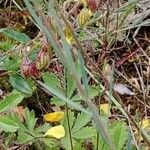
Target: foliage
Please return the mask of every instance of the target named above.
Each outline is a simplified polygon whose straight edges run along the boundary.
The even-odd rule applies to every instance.
[[[150,139],[149,128],[150,124],[149,117],[149,105],[147,101],[149,97],[149,66],[150,62],[148,49],[149,37],[146,26],[149,26],[149,9],[136,0],[131,0],[126,2],[116,1],[113,2],[109,1],[104,2],[99,0],[48,0],[50,1],[40,0],[36,1],[24,0],[24,2],[13,1],[14,5],[14,9],[18,9],[23,14],[26,27],[30,22],[37,30],[38,34],[31,38],[26,30],[18,30],[15,28],[5,27],[0,29],[2,41],[0,43],[0,77],[2,76],[0,91],[0,136],[2,145],[0,140],[0,148],[9,149],[34,149],[55,150],[59,149],[72,150],[86,150],[93,149],[98,150],[147,149],[150,145]],[[117,83],[121,75],[116,76],[120,69],[124,74],[127,69],[121,70],[127,61],[129,65],[133,63],[139,78],[135,77],[136,85],[133,85],[126,75],[121,76],[134,86],[133,92],[125,84]],[[141,108],[136,106],[138,100],[142,106],[142,113],[137,114]],[[138,34],[144,26],[144,38],[142,38]],[[118,58],[123,53],[127,54],[122,59]],[[138,59],[133,57],[138,54]],[[11,11],[9,15],[14,15]],[[8,1],[5,6],[8,7]],[[19,22],[20,18],[16,16]],[[0,19],[2,14],[0,11]],[[139,100],[138,96],[143,100]],[[141,116],[145,116],[144,120]]]

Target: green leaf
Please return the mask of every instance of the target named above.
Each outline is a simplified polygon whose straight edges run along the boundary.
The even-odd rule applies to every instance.
[[[31,113],[27,107],[25,110],[25,119],[27,126],[27,127],[29,130],[30,131],[34,131],[35,126],[36,124],[37,118],[35,118],[35,114],[32,110]]]
[[[31,135],[25,132],[20,131],[19,130],[17,139],[20,144],[28,143],[30,140],[30,144],[32,144],[32,143],[35,138]]]
[[[23,93],[28,95],[32,95],[32,90],[28,83],[25,81],[25,79],[20,76],[16,75],[12,76],[10,76],[10,82],[13,87],[14,88],[19,91]]]
[[[76,87],[75,84],[75,80],[73,80],[71,75],[67,72],[67,97],[70,98],[71,98],[72,95]]]
[[[52,88],[58,89],[59,86],[60,88],[60,82],[56,75],[52,73],[51,73],[48,72],[44,73],[42,77],[46,85],[47,84],[49,86],[54,87]]]
[[[0,32],[1,32],[7,36],[19,42],[23,43],[27,43],[30,39],[26,34],[16,31],[12,29],[1,29]]]
[[[83,128],[75,133],[74,132],[72,136],[77,139],[87,139],[91,138],[95,136],[97,132],[96,131],[93,127],[85,127]]]
[[[91,120],[91,116],[89,116],[83,113],[79,113],[76,120],[75,119],[75,123],[72,129],[72,133],[74,133],[81,129],[82,128],[86,125],[87,125],[87,123]]]
[[[12,120],[8,117],[6,116],[2,116],[4,117],[0,117],[0,129],[6,132],[13,132],[17,131],[18,127],[19,128],[17,123]]]
[[[51,98],[51,104],[53,104],[57,106],[64,106],[66,103],[57,97],[53,96],[55,97]]]
[[[125,124],[125,122],[121,121],[117,121],[113,123],[109,128],[109,132],[111,136],[111,138],[115,146],[116,150],[122,150],[124,146],[126,141],[127,141],[128,136],[128,132],[127,128]],[[110,147],[108,145],[100,135],[99,142],[99,149],[108,150],[110,150]]]
[[[74,112],[72,111],[68,111],[69,123],[71,129],[72,127],[75,119],[74,115]],[[66,112],[62,123],[65,128],[65,131],[68,131],[68,127],[69,129],[68,125],[67,116],[67,112]]]
[[[2,61],[1,66],[5,68],[6,70],[11,71],[9,70],[14,71],[18,70],[20,64],[18,58],[15,56],[12,57],[14,58],[10,58],[7,56],[4,57],[6,58]]]
[[[5,99],[0,101],[0,113],[6,111],[7,111],[14,108],[16,106],[22,101],[24,97],[21,93],[17,91],[13,91],[10,95],[8,95]]]
[[[65,95],[61,93],[52,87],[51,86],[47,86],[47,85],[40,81],[37,81],[38,84],[44,88],[44,89],[53,94],[59,98],[63,101],[65,102],[72,107],[83,112],[89,114],[87,115],[91,115],[91,114],[88,110],[84,109],[81,105],[77,104],[76,103],[71,101],[71,100],[66,97],[65,96]]]
[[[116,150],[122,150],[123,146],[124,146],[126,141],[127,141],[128,136],[128,132],[125,122],[121,121],[118,121],[114,123],[111,125],[110,133],[112,136],[113,141],[116,147]]]

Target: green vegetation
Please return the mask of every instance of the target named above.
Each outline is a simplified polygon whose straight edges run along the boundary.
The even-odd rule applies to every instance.
[[[150,51],[150,36],[149,32],[150,20],[150,2],[145,0],[131,0],[125,1],[117,0],[113,1],[109,0],[105,1],[97,0],[39,0],[35,1],[27,0],[13,0],[11,1],[1,2],[0,15],[0,39],[1,37],[0,46],[0,150],[21,150],[25,149],[34,150],[117,150],[148,150],[150,146]]]

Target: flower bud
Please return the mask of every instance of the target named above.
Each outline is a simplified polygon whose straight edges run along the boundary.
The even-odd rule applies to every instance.
[[[89,23],[90,18],[92,15],[91,11],[85,8],[86,9],[82,9],[82,10],[77,17],[78,23],[80,27],[84,26],[88,21]]]
[[[50,53],[48,49],[48,46],[44,45],[38,54],[36,59],[36,63],[35,61],[37,69],[42,70],[43,69],[47,69],[49,67],[50,61]]]
[[[67,26],[64,30],[66,40],[68,44],[71,44],[73,41],[73,36],[69,28]]]
[[[25,77],[26,78],[30,77],[30,74],[31,62],[28,58],[24,57],[23,59],[20,67],[21,75]]]
[[[92,12],[95,12],[98,8],[100,4],[100,0],[87,0],[87,4],[89,8]]]
[[[37,78],[40,76],[40,72],[39,71],[36,67],[35,64],[34,64],[26,57],[24,57],[20,67],[21,75],[26,78],[30,77]]]
[[[31,77],[35,78],[33,77],[38,78],[40,77],[40,72],[37,68],[35,64],[32,63],[31,66],[31,70],[30,71]]]

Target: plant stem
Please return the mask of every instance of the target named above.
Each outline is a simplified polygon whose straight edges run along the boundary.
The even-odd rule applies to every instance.
[[[67,120],[69,132],[69,136],[70,140],[71,150],[73,150],[73,145],[72,138],[70,125],[69,118],[68,106],[66,102],[66,110]]]

